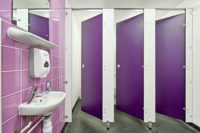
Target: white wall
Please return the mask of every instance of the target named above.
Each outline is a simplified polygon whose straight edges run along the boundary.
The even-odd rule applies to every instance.
[[[198,7],[193,10],[193,123],[199,126],[200,126],[200,24],[200,7]]]
[[[80,27],[78,22],[73,13],[72,14],[72,108],[73,108],[78,98],[80,97],[81,93],[81,40]]]
[[[17,14],[16,17],[17,15],[17,26],[27,31],[28,31],[29,24],[28,21],[28,9],[18,9],[16,10]]]
[[[89,10],[91,11],[85,10],[73,10],[72,13],[72,106],[73,108],[78,98],[81,98],[81,22],[90,18],[98,15],[102,13],[102,11],[96,10]]]

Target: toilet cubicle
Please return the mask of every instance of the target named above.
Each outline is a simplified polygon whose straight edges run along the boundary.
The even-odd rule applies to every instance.
[[[178,14],[160,19],[156,21],[156,109],[157,113],[163,114],[175,118],[180,119],[184,121],[185,119],[185,109],[184,111],[185,105],[185,14],[183,10],[183,13]]]
[[[192,56],[191,47],[192,43],[190,38],[192,32],[190,32],[192,26],[191,12],[188,10],[157,10],[156,15],[156,75],[156,112],[170,117],[182,120],[187,122],[191,122],[192,106],[192,88],[191,84],[192,78]]]
[[[116,33],[116,108],[119,110],[139,119],[144,120],[144,122],[155,122],[155,61],[155,9],[134,10],[122,10],[120,9],[115,11]]]
[[[143,112],[144,94],[143,96],[144,90],[144,76],[143,78],[144,72],[143,68],[144,58],[144,25],[143,27],[144,20],[144,16],[143,11],[139,11],[134,14],[134,10],[133,12],[133,16],[125,20],[120,21],[116,25],[116,62],[117,66],[116,71],[116,108],[121,111],[129,114],[143,120],[144,116]]]
[[[109,39],[114,37],[114,9],[103,9],[102,12],[92,16],[85,20],[81,22],[81,55],[81,102],[81,110],[95,117],[100,119],[104,122],[107,122],[108,127],[110,122],[114,122],[114,67],[113,69],[114,63],[114,40]],[[93,11],[88,11],[91,12]]]
[[[83,21],[81,26],[82,28],[82,57],[82,61],[81,86],[82,86],[81,95],[82,99],[81,106],[82,111],[86,112],[100,119],[102,119],[102,14],[101,14],[86,20],[84,21]]]

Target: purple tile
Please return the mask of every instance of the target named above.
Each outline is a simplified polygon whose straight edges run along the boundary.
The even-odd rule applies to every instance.
[[[46,87],[46,83],[45,83],[43,84],[42,84],[38,86],[39,88],[38,93],[43,93],[45,91]]]
[[[21,128],[21,117],[19,116],[17,116],[11,119],[7,122],[2,125],[2,133],[13,133],[17,130],[18,132]]]
[[[59,68],[59,78],[65,78],[65,67],[61,68]]]
[[[21,103],[21,98],[22,96],[20,91],[19,93],[12,95],[2,99],[2,122],[4,122],[10,118],[16,115],[17,113],[18,115],[18,107],[22,102]]]
[[[2,97],[3,97],[10,94],[21,90],[21,71],[14,71],[12,72],[2,72]]]
[[[47,79],[45,78],[36,78],[36,85],[38,85],[46,83]]]
[[[51,115],[52,125],[55,126],[57,124],[58,120],[58,110],[57,110]]]
[[[27,89],[22,91],[22,103],[25,102],[27,102],[29,94],[30,94],[31,90],[31,88]]]
[[[58,87],[59,87],[59,91],[65,92],[65,82],[64,84],[65,80],[63,78],[59,78],[59,82]]]
[[[42,133],[43,125],[42,121],[34,130],[34,133]]]
[[[57,133],[57,124],[53,126],[52,133]]]
[[[55,49],[50,50],[50,54],[55,56],[59,56],[58,55],[59,52],[57,48]]]
[[[50,81],[51,80],[53,79],[53,68],[50,68],[50,71],[46,78],[46,80]]]
[[[12,7],[12,0],[0,0],[0,18],[2,18],[4,20],[11,22],[11,16],[12,12],[11,14],[12,9],[11,11]]]
[[[53,56],[50,57],[51,67],[58,67],[58,58],[59,57]]]
[[[53,74],[52,80],[53,79],[59,78],[58,77],[58,70],[60,69],[56,68],[52,68]]]
[[[15,70],[21,70],[21,51],[20,49],[10,48],[2,46],[2,71]]]
[[[50,8],[53,9],[61,9],[65,8],[64,4],[65,6],[65,1],[63,0],[55,2],[54,0],[50,0]]]
[[[2,22],[2,44],[5,45],[14,46],[14,40],[10,39],[7,34],[7,29],[10,27],[15,27],[13,26],[7,22],[3,21]]]
[[[57,91],[58,91],[58,79],[53,79],[55,80],[51,81],[52,85],[52,90]]]
[[[26,71],[22,71],[22,89],[26,89],[31,87],[35,85],[35,79],[30,76],[29,71],[30,70],[24,70]]]
[[[29,69],[29,51],[27,50],[22,50],[22,70]]]

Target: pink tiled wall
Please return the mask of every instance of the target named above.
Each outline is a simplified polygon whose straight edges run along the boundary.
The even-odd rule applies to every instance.
[[[0,18],[1,18],[7,21],[11,22],[11,18],[12,12],[11,13],[12,9],[12,0],[0,0]]]
[[[11,20],[9,14],[5,19],[1,15],[0,11],[0,17],[3,19],[2,24],[2,41],[1,39],[2,44],[1,49],[2,47],[2,127],[3,133],[12,133],[16,130],[22,129],[27,123],[27,117],[22,117],[18,115],[18,107],[21,103],[25,102],[30,91],[32,86],[36,85],[39,86],[39,92],[43,92],[46,87],[46,81],[52,81],[52,89],[55,91],[65,91],[65,87],[64,83],[65,79],[65,11],[63,6],[62,8],[60,3],[54,6],[51,5],[54,10],[50,12],[50,41],[58,45],[58,48],[53,50],[48,51],[50,55],[51,68],[50,72],[46,78],[37,79],[30,77],[29,72],[29,52],[30,48],[26,45],[16,42],[9,38],[6,33],[8,27],[13,27],[9,20]],[[63,103],[52,115],[51,119],[53,124],[53,133],[60,133],[64,125],[65,114],[65,104]],[[42,123],[32,132],[37,133],[42,133]],[[33,118],[34,123],[41,118],[39,116]],[[10,2],[10,0],[3,0],[5,1]],[[2,4],[2,0],[0,0],[0,4]]]

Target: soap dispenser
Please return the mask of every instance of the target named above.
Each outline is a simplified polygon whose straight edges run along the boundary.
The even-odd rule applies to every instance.
[[[36,48],[32,48],[30,51],[30,75],[35,78],[45,78],[48,74],[50,71],[50,62],[49,53],[47,51]]]

